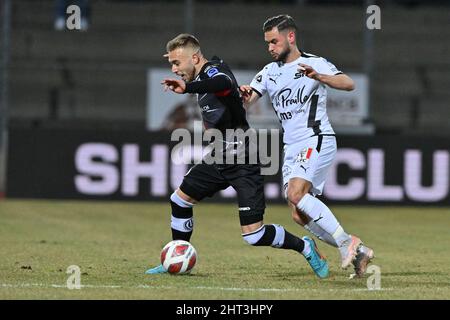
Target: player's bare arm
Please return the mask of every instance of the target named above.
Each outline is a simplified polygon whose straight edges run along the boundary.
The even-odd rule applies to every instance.
[[[165,90],[171,90],[176,93],[180,94],[187,93],[214,93],[219,92],[225,90],[231,89],[232,83],[230,79],[225,75],[219,75],[212,78],[207,79],[199,81],[189,82],[187,83],[182,80],[172,79],[165,79],[160,83],[165,86]]]
[[[332,75],[327,75],[318,73],[315,69],[308,65],[303,64],[299,64],[298,71],[303,72],[306,76],[310,78],[321,82],[327,85],[332,88],[340,90],[352,91],[355,87],[354,82],[350,77],[344,74]]]
[[[239,88],[243,101],[244,105],[248,108],[248,107],[259,99],[259,96],[253,89],[250,85],[241,85]]]

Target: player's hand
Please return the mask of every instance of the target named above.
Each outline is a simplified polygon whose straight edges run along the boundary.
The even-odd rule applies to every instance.
[[[251,97],[252,95],[253,89],[248,85],[241,85],[239,88],[240,93],[244,103],[247,103]]]
[[[299,66],[298,71],[301,72],[308,77],[315,80],[319,80],[319,73],[316,72],[311,66],[300,63],[298,64]]]
[[[161,83],[163,86],[164,84],[164,89],[165,91],[170,90],[176,93],[180,94],[184,93],[186,89],[186,85],[184,81],[183,80],[173,79],[164,79]]]

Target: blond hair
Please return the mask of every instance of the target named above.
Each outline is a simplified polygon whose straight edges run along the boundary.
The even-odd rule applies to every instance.
[[[195,52],[200,51],[200,46],[199,42],[197,38],[190,34],[180,34],[171,40],[167,43],[166,48],[167,52],[173,51],[174,50],[178,48],[190,48]]]

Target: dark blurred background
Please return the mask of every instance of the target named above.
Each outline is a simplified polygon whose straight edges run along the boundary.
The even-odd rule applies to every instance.
[[[326,0],[304,1],[186,1],[194,4],[190,22],[184,1],[86,1],[89,11],[87,31],[58,31],[55,27],[56,1],[19,1],[11,1],[11,20],[9,72],[9,125],[46,126],[90,126],[94,121],[96,126],[121,126],[145,127],[146,109],[146,71],[151,66],[169,67],[162,57],[167,41],[188,28],[197,35],[207,56],[218,54],[234,68],[259,69],[270,61],[261,31],[264,20],[278,13],[288,13],[296,19],[300,29],[300,46],[306,51],[328,58],[345,72],[365,72],[364,38],[366,14],[364,1],[336,1]],[[435,134],[447,136],[450,132],[450,1],[391,0],[374,2],[381,7],[381,30],[372,30],[373,38],[370,108],[370,117],[367,121],[374,123],[377,133]]]
[[[204,52],[209,57],[217,53],[234,69],[259,70],[270,61],[263,38],[262,24],[268,17],[286,12],[294,17],[300,30],[299,44],[303,50],[328,58],[344,72],[366,73],[370,80],[369,115],[365,122],[374,125],[376,135],[432,136],[449,137],[450,131],[450,1],[389,0],[383,1],[318,0],[240,1],[235,0],[209,1],[194,0],[178,1],[71,1],[1,0],[2,65],[0,84],[3,142],[8,129],[20,128],[73,129],[146,129],[147,69],[153,67],[169,67],[163,56],[167,41],[182,32],[192,32],[199,38]],[[72,31],[65,29],[61,22],[65,6],[72,3],[79,4],[83,12],[82,31]],[[368,31],[366,27],[366,9],[371,3],[381,7],[381,30]]]

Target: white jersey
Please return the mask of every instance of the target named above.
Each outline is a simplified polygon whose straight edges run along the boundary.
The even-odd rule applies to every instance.
[[[251,87],[261,96],[268,92],[274,109],[282,125],[284,131],[283,138],[284,143],[289,145],[319,134],[334,134],[326,112],[326,107],[327,93],[326,86],[320,82],[309,78],[302,73],[298,71],[299,63],[303,63],[312,67],[319,73],[329,75],[336,75],[342,73],[331,63],[324,58],[304,53],[302,53],[301,57],[289,63],[273,62],[265,66],[255,77],[251,83]]]

